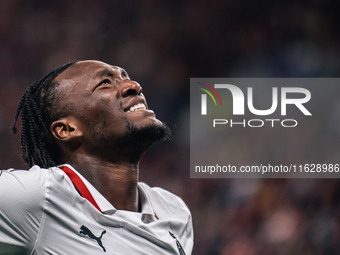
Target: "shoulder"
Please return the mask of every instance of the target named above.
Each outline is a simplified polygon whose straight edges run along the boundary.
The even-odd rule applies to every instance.
[[[45,181],[49,174],[49,169],[43,169],[38,166],[34,166],[28,170],[16,169],[0,170],[0,182],[1,184],[0,189],[2,190],[6,189],[6,191],[26,191],[33,190],[41,185],[43,185]]]
[[[189,209],[183,200],[178,196],[162,188],[158,187],[151,187],[146,184],[142,182],[139,183],[139,184],[147,194],[151,202],[153,207],[159,212],[160,210],[164,212],[169,215],[175,215],[182,218],[186,218],[187,220],[191,220],[191,214]]]
[[[0,196],[0,209],[4,209],[5,205],[7,207],[14,208],[18,206],[28,209],[32,206],[36,206],[38,202],[41,203],[44,199],[47,186],[53,183],[52,179],[56,179],[58,175],[62,175],[62,173],[58,173],[58,168],[53,167],[47,169],[41,168],[38,166],[33,166],[31,169],[27,170],[12,169],[4,170],[0,170],[0,194],[7,194],[4,196]]]
[[[0,242],[5,246],[0,248],[3,249],[8,248],[12,251],[17,245],[28,248],[32,248],[37,235],[43,211],[46,194],[46,187],[50,173],[47,169],[42,169],[38,166],[34,166],[29,170],[8,169],[0,171]]]
[[[139,183],[139,185],[147,194],[149,200],[153,208],[159,223],[161,224],[163,229],[166,225],[166,229],[171,230],[179,238],[180,242],[185,250],[189,253],[190,255],[193,247],[193,230],[192,217],[189,209],[182,199],[178,196],[162,188],[156,187],[150,187],[144,183]]]
[[[20,204],[22,206],[28,205],[32,203],[32,198],[36,199],[42,196],[44,187],[45,181],[47,177],[48,173],[46,169],[42,169],[38,166],[34,166],[29,170],[9,169],[0,171],[0,190],[1,194],[6,194],[6,196],[0,196],[0,203],[2,210],[5,205],[12,207]]]

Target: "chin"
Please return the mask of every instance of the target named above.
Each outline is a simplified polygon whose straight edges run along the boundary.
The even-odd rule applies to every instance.
[[[149,143],[150,145],[154,143],[155,142],[161,141],[170,140],[172,136],[170,128],[165,124],[159,121],[156,123],[154,123],[146,125],[141,127],[137,127],[129,124],[128,128],[127,137],[135,142],[137,141],[140,143]]]
[[[109,146],[115,153],[111,154],[111,159],[113,154],[118,157],[113,160],[126,161],[137,163],[140,159],[144,153],[150,146],[156,142],[167,140],[171,140],[171,132],[169,127],[166,124],[162,123],[158,125],[152,124],[140,127],[129,125],[126,135],[117,140]]]

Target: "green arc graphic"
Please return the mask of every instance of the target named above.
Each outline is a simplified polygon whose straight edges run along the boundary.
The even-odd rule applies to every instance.
[[[216,100],[215,99],[211,93],[207,90],[203,88],[199,88],[208,94],[213,100],[215,104],[216,107],[217,105]]]

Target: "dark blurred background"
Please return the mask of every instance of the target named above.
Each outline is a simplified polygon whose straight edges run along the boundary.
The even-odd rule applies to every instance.
[[[72,60],[95,59],[124,67],[132,78],[141,84],[151,109],[172,128],[175,139],[171,142],[155,145],[145,156],[141,164],[141,180],[151,185],[164,187],[182,197],[191,210],[194,222],[195,238],[194,254],[264,255],[269,254],[288,255],[325,255],[340,254],[340,181],[333,179],[250,179],[189,179],[189,77],[338,77],[340,64],[339,18],[340,2],[327,0],[280,0],[276,1],[264,0],[157,1],[153,0],[139,1],[37,0],[32,1],[0,0],[0,70],[1,74],[0,97],[0,164],[1,168],[26,168],[20,158],[20,135],[11,135],[10,130],[17,104],[26,86],[56,67]],[[335,130],[333,153],[340,152],[340,137]],[[306,132],[305,141],[314,141],[313,132]],[[294,150],[294,157],[299,158],[305,148],[301,145],[301,150]],[[237,151],[238,141],[230,141],[233,145]],[[338,115],[334,115],[334,122],[340,126],[337,119]],[[285,159],[290,155],[282,155]]]

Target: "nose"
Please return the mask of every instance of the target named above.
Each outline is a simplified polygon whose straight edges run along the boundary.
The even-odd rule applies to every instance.
[[[142,92],[142,88],[138,82],[130,80],[123,80],[120,85],[121,94],[124,98],[125,97],[136,95],[140,95]]]

